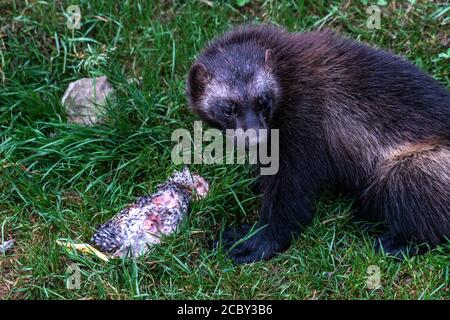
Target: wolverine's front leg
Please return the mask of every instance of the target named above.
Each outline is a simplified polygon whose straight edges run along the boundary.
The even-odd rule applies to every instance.
[[[272,238],[270,232],[263,230],[269,226],[267,225],[259,229],[259,222],[257,225],[253,226],[245,224],[237,227],[230,227],[223,233],[222,238],[223,247],[234,262],[238,264],[249,263],[269,259],[279,252],[281,252],[289,246],[289,242],[282,239]]]
[[[222,245],[234,262],[238,264],[270,259],[277,253],[281,252],[288,248],[291,242],[293,236],[299,233],[303,227],[310,223],[312,219],[311,206],[312,197],[311,192],[312,188],[305,185],[308,180],[302,181],[300,177],[289,176],[287,172],[279,172],[276,176],[263,178],[264,191],[264,195],[258,223],[254,226],[246,225],[242,225],[236,228],[230,228],[225,231],[222,236]]]

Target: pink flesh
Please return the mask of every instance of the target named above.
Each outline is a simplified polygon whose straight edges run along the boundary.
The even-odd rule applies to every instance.
[[[152,203],[159,206],[163,206],[167,208],[174,208],[178,206],[179,202],[179,200],[178,195],[171,191],[168,194],[167,192],[160,196],[156,197],[152,200]]]
[[[197,195],[200,199],[201,198],[205,197],[209,190],[209,186],[205,179],[202,178],[202,177],[195,175],[194,178],[194,187],[196,190]]]
[[[158,215],[152,213],[148,215],[148,216],[144,221],[144,227],[148,232],[156,234],[157,233],[159,229],[160,219]]]

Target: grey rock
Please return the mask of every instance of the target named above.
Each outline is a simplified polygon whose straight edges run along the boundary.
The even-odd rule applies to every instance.
[[[106,99],[111,97],[114,92],[112,85],[108,81],[105,75],[101,77],[93,78],[84,78],[70,83],[62,99],[62,103],[66,109],[69,122],[87,125],[92,125],[100,122],[102,117],[103,108],[106,104]]]

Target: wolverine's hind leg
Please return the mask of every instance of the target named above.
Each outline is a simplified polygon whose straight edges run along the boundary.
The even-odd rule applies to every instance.
[[[404,254],[413,254],[422,253],[426,247],[433,247],[446,241],[450,236],[450,142],[435,141],[425,144],[409,145],[394,153],[376,169],[367,188],[363,194],[363,210],[380,216],[388,225],[388,233],[378,239],[378,247],[382,246],[386,253],[400,257]]]

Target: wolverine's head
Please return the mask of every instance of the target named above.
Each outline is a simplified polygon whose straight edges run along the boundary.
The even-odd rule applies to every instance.
[[[193,65],[189,73],[187,81],[187,94],[191,108],[200,115],[202,119],[210,125],[221,130],[234,129],[240,132],[252,129],[257,132],[261,129],[270,129],[270,122],[277,105],[279,93],[278,85],[273,72],[274,59],[271,51],[251,42],[229,44],[225,46],[211,47],[202,54]],[[250,145],[262,142],[258,135],[257,141],[249,141]]]

